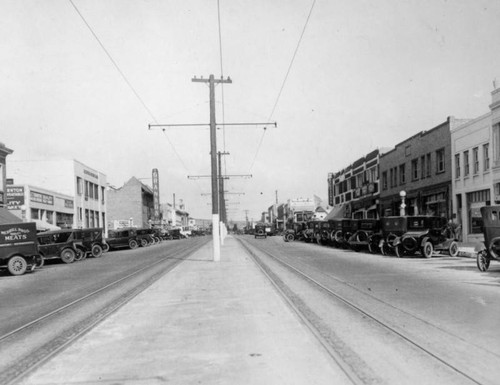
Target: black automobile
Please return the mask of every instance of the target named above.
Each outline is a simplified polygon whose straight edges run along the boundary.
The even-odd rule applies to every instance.
[[[401,258],[405,256],[411,256],[419,252],[426,258],[431,258],[435,250],[439,252],[444,251],[455,258],[458,254],[458,245],[457,240],[450,235],[450,229],[446,218],[434,216],[414,216],[407,218],[407,231],[400,237],[394,240],[394,248],[397,256]]]
[[[109,251],[109,245],[104,241],[103,232],[103,228],[89,228],[87,229],[73,229],[73,238],[81,242],[81,247],[77,247],[77,253],[76,260],[80,260],[85,259],[87,255],[91,255],[95,258],[100,258],[103,254],[103,252]]]
[[[316,242],[320,245],[325,245],[329,243],[330,227],[330,222],[328,221],[319,221],[315,228],[315,236]]]
[[[380,234],[381,226],[380,220],[376,219],[359,219],[357,225],[357,230],[351,236],[348,241],[350,248],[355,251],[359,251],[366,248],[373,254],[378,248],[378,242],[374,238],[374,234]]]
[[[408,231],[408,221],[406,216],[389,216],[387,217],[382,217],[380,221],[381,221],[381,232],[373,234],[371,238],[371,244],[374,245],[378,243],[378,248],[383,255],[389,255],[394,253],[395,247],[394,241]]]
[[[304,233],[307,228],[306,223],[302,222],[298,223],[293,223],[290,228],[287,228],[283,233],[283,238],[285,242],[291,242],[295,240],[303,240],[304,238]]]
[[[487,206],[480,209],[483,222],[483,228],[484,242],[476,247],[477,255],[477,266],[480,271],[487,271],[490,265],[490,260],[495,260],[500,261],[500,206]]]
[[[37,234],[38,248],[39,254],[42,256],[44,260],[53,259],[60,259],[67,264],[74,262],[78,253],[80,253],[83,248],[82,241],[74,238],[74,230],[70,229],[65,230],[57,230],[44,232]]]
[[[338,247],[344,248],[349,246],[348,241],[352,234],[357,231],[358,219],[340,218],[338,219],[333,219],[329,220],[330,224],[330,242],[333,246]]]
[[[258,223],[255,225],[254,232],[254,237],[257,238],[267,238],[266,225],[263,223]]]
[[[125,248],[136,249],[139,245],[135,228],[120,228],[122,229],[112,230],[108,231],[108,236],[106,239],[106,243],[110,249],[114,249]]]
[[[141,247],[146,247],[155,243],[157,243],[156,242],[153,235],[153,229],[149,228],[140,228],[136,229],[136,236],[139,243]]]
[[[39,255],[36,233],[36,225],[33,221],[28,223],[24,223],[4,224],[0,225],[0,268],[6,268],[11,275],[21,275],[43,265],[43,258]]]

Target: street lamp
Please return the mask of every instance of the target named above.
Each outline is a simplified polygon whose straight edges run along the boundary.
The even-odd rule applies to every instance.
[[[401,198],[400,212],[400,216],[404,216],[406,215],[405,210],[406,206],[405,201],[406,193],[403,189],[399,194]]]

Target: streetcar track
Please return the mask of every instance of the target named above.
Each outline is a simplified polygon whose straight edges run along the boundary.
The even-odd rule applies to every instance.
[[[279,286],[265,270],[270,269],[257,255],[250,247],[254,248],[302,278],[343,303],[387,330],[391,333],[399,337],[411,345],[448,368],[472,382],[479,385],[484,383],[474,378],[473,374],[469,374],[457,367],[453,364],[448,362],[437,353],[432,352],[432,351],[378,318],[374,315],[360,307],[345,297],[336,293],[324,285],[308,275],[270,252],[241,239],[237,238],[240,243],[244,246],[261,270],[265,272],[265,276],[270,279],[274,286]],[[323,340],[324,339],[319,331],[314,331],[314,335],[318,338],[323,346],[328,345],[328,342]],[[289,303],[293,301],[287,297],[283,290],[279,288],[280,294],[285,295],[285,300]],[[293,311],[300,312],[300,311],[292,302]],[[312,323],[307,322],[308,327],[316,328]],[[336,279],[337,282],[345,284],[342,280]],[[346,285],[358,291],[360,290],[347,284]],[[362,380],[358,378],[358,382],[352,382],[357,384]],[[350,379],[350,373],[346,373]],[[394,308],[400,312],[401,309]],[[301,318],[305,317],[305,315],[301,315]],[[337,363],[337,358],[333,357]],[[367,294],[361,291],[362,294]]]
[[[30,329],[53,316],[63,313],[76,305],[96,296],[103,291],[108,290],[144,272],[168,260],[173,262],[147,278],[138,285],[128,290],[118,298],[113,299],[109,304],[81,320],[67,329],[54,340],[45,343],[29,354],[17,360],[14,365],[3,371],[0,375],[0,383],[7,385],[15,383],[46,362],[86,333],[141,293],[155,282],[174,269],[189,256],[204,246],[206,242],[201,242],[196,244],[181,248],[175,251],[174,258],[163,258],[148,265],[134,272],[112,282],[82,297],[56,309],[0,337],[0,342],[4,341]]]
[[[331,278],[333,280],[339,283],[348,287],[353,290],[378,302],[399,312],[409,316],[433,328],[434,328],[447,335],[484,351],[484,354],[493,355],[500,358],[499,354],[493,351],[482,346],[477,345],[472,342],[466,340],[460,336],[450,332],[447,330],[427,320],[416,314],[404,309],[399,308],[390,303],[383,300],[371,293],[367,292],[352,284],[331,274],[326,274],[320,271],[315,271],[315,273],[325,277]],[[304,267],[311,268],[311,266],[297,260],[296,264]],[[276,259],[278,257],[272,256]],[[285,264],[287,262],[282,262]]]

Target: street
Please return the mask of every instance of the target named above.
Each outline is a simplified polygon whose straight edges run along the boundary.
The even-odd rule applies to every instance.
[[[13,277],[4,272],[0,277],[0,357],[0,383],[7,383],[42,362],[94,326],[181,262],[183,259],[208,241],[208,237],[200,237],[188,240],[163,242],[160,244],[134,250],[124,250],[105,253],[101,258],[90,258],[70,264],[53,261],[48,262],[44,267],[21,277]]]
[[[322,246],[300,242],[284,243],[280,236],[264,239],[242,236],[243,243],[248,243],[271,277],[313,327],[357,375],[371,382],[394,383],[399,382],[418,383],[495,383],[499,377],[500,371],[492,362],[500,358],[500,338],[497,333],[500,317],[500,267],[493,264],[487,273],[480,273],[473,258],[452,258],[445,255],[431,258],[399,258]],[[307,281],[299,277],[292,268],[307,276]],[[313,281],[322,288],[313,288]],[[326,290],[331,291],[334,295],[325,295]]]

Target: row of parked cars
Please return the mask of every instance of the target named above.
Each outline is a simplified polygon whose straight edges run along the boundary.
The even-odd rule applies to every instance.
[[[367,250],[371,253],[381,253],[385,255],[394,255],[401,257],[419,255],[430,259],[435,252],[444,253],[454,257],[458,255],[459,250],[457,229],[444,218],[433,216],[391,216],[378,219],[349,219],[345,218],[322,221],[313,220],[306,223],[295,224],[293,229],[287,229],[283,235],[284,241],[302,240],[306,242],[315,242],[322,245],[329,245],[337,247],[348,247],[355,251]],[[483,222],[484,243],[478,243],[475,247],[477,266],[479,270],[485,271],[489,268],[491,260],[500,260],[500,206],[485,206],[480,209]]]
[[[88,255],[98,259],[105,252],[114,249],[127,248],[134,249],[140,246],[145,247],[155,244],[167,239],[179,239],[184,237],[178,228],[168,231],[162,229],[142,228],[125,228],[109,231],[108,238],[104,238],[102,228],[56,230],[37,233],[35,223],[0,224],[0,268],[5,268],[13,275],[21,275],[27,272],[43,266],[46,259],[59,259],[66,263],[84,260]]]

